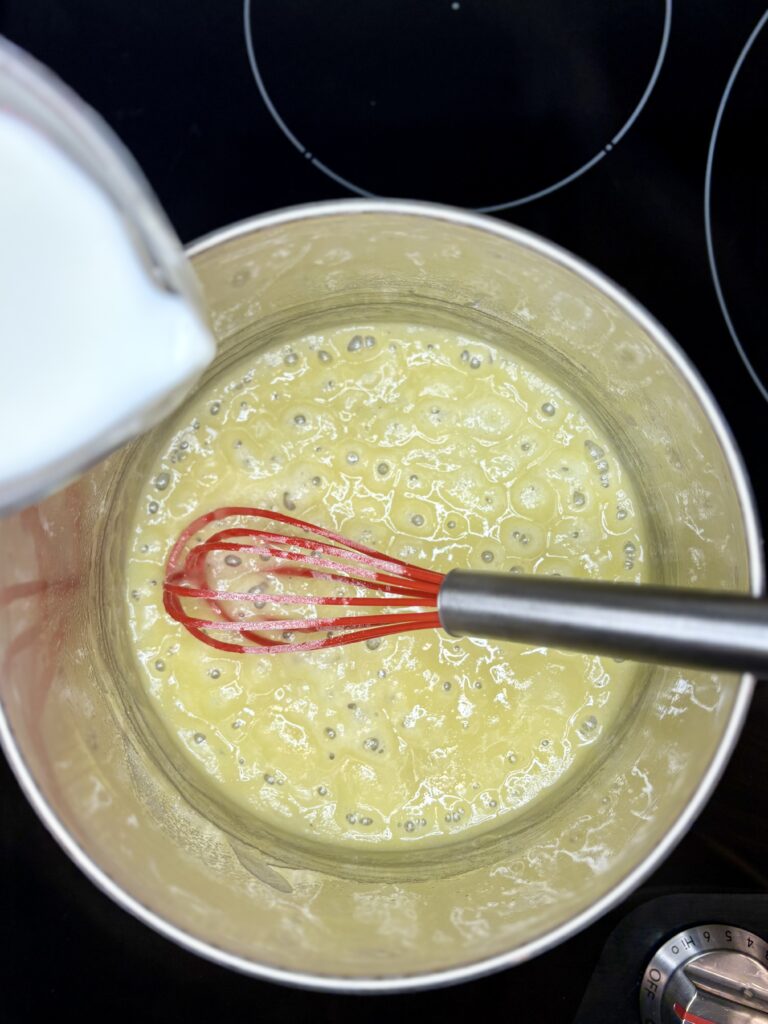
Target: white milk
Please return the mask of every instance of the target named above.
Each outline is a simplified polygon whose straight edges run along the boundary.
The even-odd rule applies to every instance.
[[[84,452],[92,461],[136,434],[177,404],[192,381],[213,357],[215,342],[196,311],[180,297],[164,291],[154,283],[131,242],[122,219],[106,195],[76,165],[24,122],[0,111],[0,510],[32,500],[40,491],[61,482],[82,466]]]

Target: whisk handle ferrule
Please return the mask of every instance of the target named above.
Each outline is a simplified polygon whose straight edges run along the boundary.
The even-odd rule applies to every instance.
[[[768,673],[768,601],[741,594],[596,581],[454,570],[448,574],[439,591],[438,612],[443,629],[454,635],[469,635],[570,649],[647,662]]]

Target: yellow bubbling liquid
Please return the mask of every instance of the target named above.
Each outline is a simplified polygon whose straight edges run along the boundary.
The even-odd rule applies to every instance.
[[[436,328],[396,323],[344,326],[260,350],[196,395],[157,439],[157,458],[136,510],[129,544],[126,601],[137,675],[161,725],[162,743],[175,745],[206,792],[274,827],[330,843],[395,845],[440,842],[503,823],[541,799],[567,775],[581,771],[610,733],[639,668],[600,657],[426,631],[317,652],[273,655],[226,655],[204,645],[167,617],[162,606],[162,581],[168,549],[190,520],[221,505],[253,505],[288,512],[396,556],[443,571],[462,568],[643,581],[645,536],[631,482],[607,438],[570,394],[504,349]]]

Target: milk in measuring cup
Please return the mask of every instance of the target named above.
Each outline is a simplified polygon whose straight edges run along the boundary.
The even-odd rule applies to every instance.
[[[30,489],[44,490],[106,453],[167,412],[213,356],[215,342],[199,314],[182,296],[163,290],[152,278],[130,238],[126,223],[109,197],[75,163],[20,118],[0,112],[0,438],[0,510],[35,498]]]

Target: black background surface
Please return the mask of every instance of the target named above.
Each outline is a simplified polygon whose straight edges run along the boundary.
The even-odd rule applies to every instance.
[[[619,133],[645,87],[658,51],[664,14],[663,0],[528,0],[513,4],[505,0],[410,0],[254,0],[250,19],[254,48],[268,94],[303,147],[361,189],[475,206],[490,205],[545,188],[592,158]],[[85,1022],[256,1018],[265,1022],[383,1020],[405,1010],[449,1020],[489,1011],[543,1024],[572,1020],[607,935],[629,908],[662,892],[768,892],[768,789],[765,784],[768,686],[760,685],[739,747],[708,807],[678,849],[630,901],[565,945],[517,969],[446,991],[369,999],[298,992],[235,975],[178,949],[118,909],[78,872],[38,823],[4,763],[0,764],[0,1018],[13,1024],[75,1013]],[[0,31],[54,69],[105,117],[136,156],[184,241],[263,210],[350,194],[287,139],[268,111],[249,66],[241,0],[0,0]],[[649,308],[682,344],[716,395],[743,450],[761,506],[768,487],[762,432],[768,410],[729,336],[713,287],[704,232],[704,174],[713,123],[728,77],[764,7],[754,0],[675,0],[669,46],[656,87],[633,127],[592,169],[561,189],[498,214],[568,247],[614,278]],[[768,367],[765,354],[768,193],[762,153],[766,131],[768,28],[755,41],[726,109],[713,169],[713,236],[723,291],[740,338],[759,372]]]

